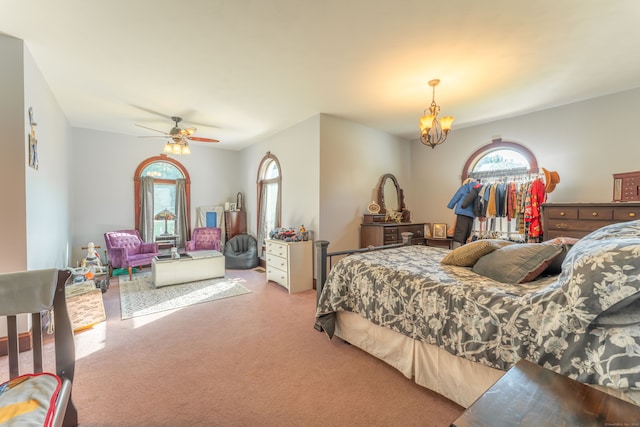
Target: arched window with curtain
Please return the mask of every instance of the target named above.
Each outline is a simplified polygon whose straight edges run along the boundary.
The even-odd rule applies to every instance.
[[[190,209],[190,180],[189,175],[185,167],[177,161],[164,155],[149,158],[140,163],[134,175],[135,220],[142,238],[148,242],[156,241],[159,236],[175,236],[176,246],[184,246],[184,242],[189,239]]]
[[[259,256],[262,256],[263,248],[265,244],[265,239],[269,236],[269,232],[281,226],[281,170],[279,162],[277,158],[268,151],[261,161],[258,170],[257,183],[258,205],[258,218],[257,231],[259,247]]]

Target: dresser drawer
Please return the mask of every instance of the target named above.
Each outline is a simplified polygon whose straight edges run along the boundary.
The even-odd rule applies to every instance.
[[[268,241],[267,240],[266,248],[267,254],[271,254],[279,257],[283,257],[286,258],[287,256],[287,246],[276,242]]]
[[[272,281],[276,282],[280,284],[289,290],[289,274],[286,272],[272,266],[267,265],[266,270],[266,279]]]
[[[586,207],[582,208],[579,208],[578,217],[582,220],[609,220],[613,219],[613,209],[609,207]]]
[[[402,226],[399,230],[400,233],[409,232],[413,233],[412,238],[422,238],[424,235],[424,227],[423,223],[418,225]]]
[[[286,258],[281,257],[271,254],[267,253],[266,258],[266,265],[274,267],[286,273],[288,270],[288,263]]]
[[[616,208],[614,212],[614,219],[620,221],[629,221],[636,220],[640,219],[640,207],[626,207],[622,206]]]
[[[550,219],[578,219],[578,208],[568,207],[550,207],[544,210],[544,214]]]
[[[568,232],[573,231],[582,232],[583,237],[586,233],[593,231],[606,225],[611,224],[611,220],[606,220],[602,219],[596,220],[574,220],[568,221],[556,219],[549,219],[547,222],[547,228],[544,232],[557,231]],[[569,237],[568,233],[563,235]]]

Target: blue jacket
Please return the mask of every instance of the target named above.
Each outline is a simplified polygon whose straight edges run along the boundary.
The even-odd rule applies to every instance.
[[[470,181],[459,188],[447,206],[449,209],[453,209],[455,207],[454,213],[457,215],[463,215],[468,217],[475,218],[475,215],[473,209],[473,203],[471,203],[465,208],[462,207],[463,202],[468,194],[470,193],[474,186],[478,183],[474,181]]]

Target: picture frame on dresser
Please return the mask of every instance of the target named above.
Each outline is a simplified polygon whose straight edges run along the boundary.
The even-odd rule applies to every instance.
[[[426,238],[430,238],[432,237],[431,224],[432,223],[424,223],[424,237]]]
[[[445,239],[447,238],[446,233],[447,235],[447,224],[443,223],[434,223],[433,226],[432,234],[432,238],[437,239]]]

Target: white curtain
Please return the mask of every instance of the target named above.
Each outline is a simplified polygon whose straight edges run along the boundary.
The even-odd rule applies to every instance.
[[[153,177],[147,176],[140,177],[140,210],[139,229],[142,239],[146,242],[153,242],[154,238],[154,181]]]
[[[188,219],[187,212],[186,189],[186,179],[182,178],[180,179],[176,179],[176,196],[175,213],[176,211],[175,229],[174,234],[178,234],[178,241],[176,246],[183,247],[188,237]]]
[[[273,182],[269,183],[263,182],[261,187],[259,220],[258,237],[258,248],[259,256],[262,256],[262,248],[270,232],[280,226],[278,219],[280,216],[278,200],[279,186],[278,182]]]

